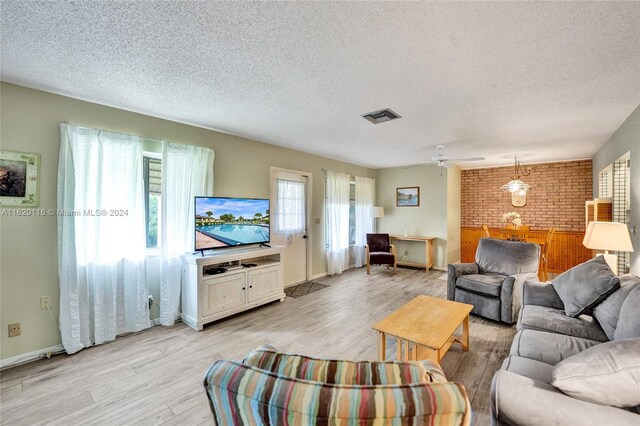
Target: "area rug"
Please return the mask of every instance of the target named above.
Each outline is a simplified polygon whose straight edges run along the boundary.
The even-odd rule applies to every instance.
[[[309,281],[285,288],[285,294],[290,297],[297,298],[323,289],[330,286],[329,285],[315,282],[313,281]]]

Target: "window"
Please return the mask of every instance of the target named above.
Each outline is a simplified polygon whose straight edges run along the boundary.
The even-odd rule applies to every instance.
[[[145,198],[145,215],[147,248],[156,248],[160,247],[160,236],[159,231],[161,204],[161,182],[162,168],[161,159],[157,156],[145,153],[143,166],[144,170]]]
[[[356,243],[355,239],[356,227],[356,207],[355,182],[350,180],[349,197],[349,245],[352,246]]]
[[[280,233],[302,233],[306,232],[305,208],[305,201],[304,184],[303,182],[284,179],[277,179],[277,194],[276,231]]]
[[[612,198],[613,188],[613,165],[609,165],[609,166],[599,173],[599,186],[598,184],[599,192],[599,198]]]

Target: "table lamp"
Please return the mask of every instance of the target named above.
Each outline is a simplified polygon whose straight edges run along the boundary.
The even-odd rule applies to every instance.
[[[613,222],[603,222],[593,221],[588,224],[583,243],[586,248],[596,250],[605,250],[604,257],[606,262],[615,274],[618,275],[617,259],[617,255],[613,254],[609,254],[609,251],[634,252],[627,225],[623,223]]]
[[[384,211],[383,207],[371,207],[370,211],[370,215],[375,221],[375,232],[377,232],[377,218],[385,217],[384,216]]]

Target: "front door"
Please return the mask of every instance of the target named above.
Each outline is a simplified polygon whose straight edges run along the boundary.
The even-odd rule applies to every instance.
[[[308,272],[309,236],[308,231],[309,203],[310,197],[309,193],[311,174],[303,172],[271,168],[271,227],[272,243],[286,247],[283,255],[284,285],[286,286],[303,282],[309,279]]]

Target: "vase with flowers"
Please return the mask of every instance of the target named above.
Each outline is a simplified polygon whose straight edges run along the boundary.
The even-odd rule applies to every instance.
[[[521,215],[516,212],[507,212],[502,215],[502,222],[511,222],[515,229],[519,229],[522,225],[522,221],[520,216]]]

